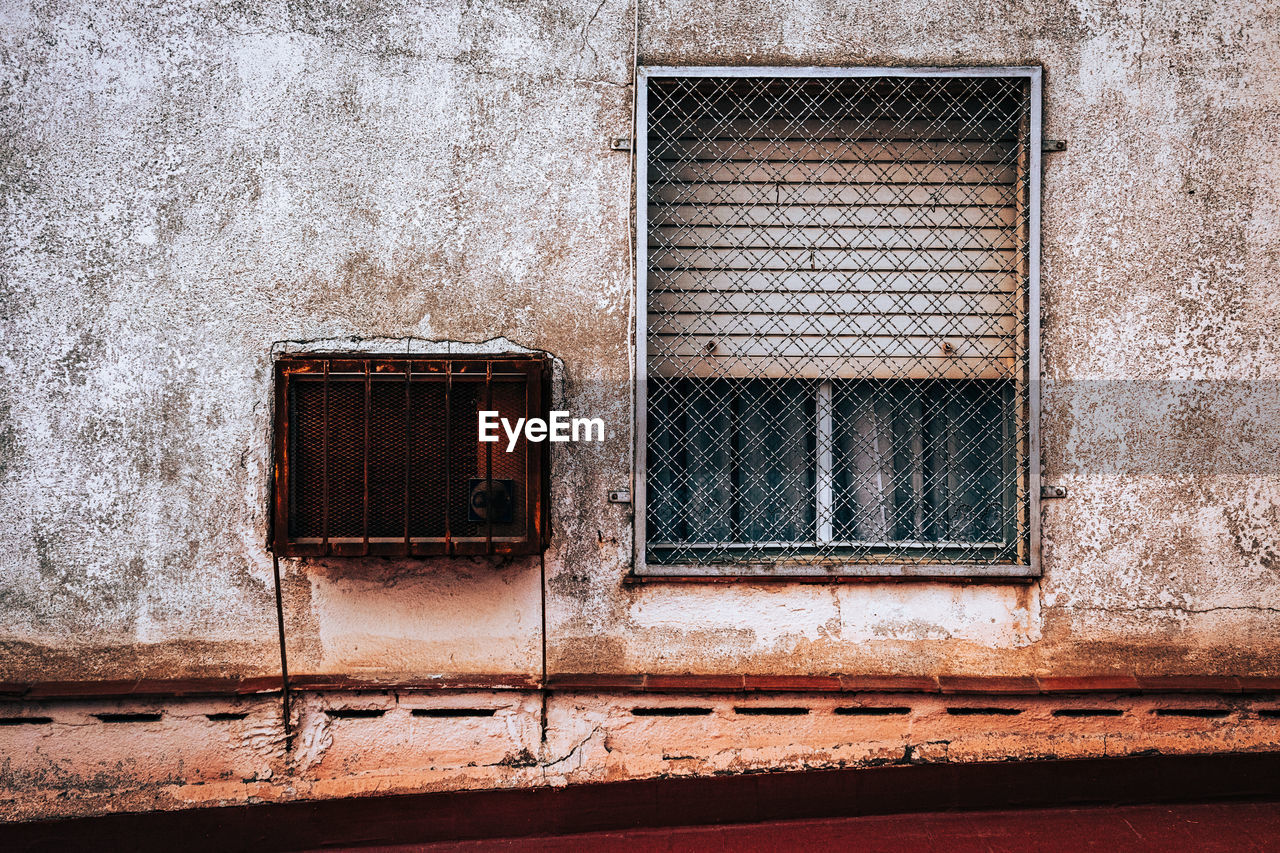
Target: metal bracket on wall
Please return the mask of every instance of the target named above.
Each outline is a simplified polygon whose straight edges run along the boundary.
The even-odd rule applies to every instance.
[[[618,490],[609,490],[608,497],[609,502],[614,503],[627,504],[631,503],[631,491],[628,489],[622,489]]]
[[[1059,486],[1042,486],[1040,496],[1042,500],[1048,499],[1063,498],[1067,496],[1067,491],[1065,487]]]
[[[1042,143],[1042,151],[1047,153],[1064,151],[1068,145],[1065,140],[1044,139]]]
[[[625,138],[614,138],[610,140],[610,149],[616,151],[631,151],[631,139],[623,137]]]

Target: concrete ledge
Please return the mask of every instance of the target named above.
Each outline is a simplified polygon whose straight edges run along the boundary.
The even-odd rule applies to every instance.
[[[855,675],[563,673],[548,675],[545,688],[556,691],[614,691],[651,693],[842,692],[942,693],[946,694],[1013,695],[1121,693],[1150,694],[1196,693],[1201,694],[1280,694],[1280,677],[1203,675],[1147,676],[1116,674],[1085,676],[981,676]],[[63,699],[153,698],[239,696],[281,692],[279,676],[243,678],[148,679],[96,681],[0,682],[0,701],[43,701]],[[451,674],[408,680],[359,679],[341,675],[313,674],[290,676],[290,690],[298,692],[334,692],[502,690],[526,691],[543,689],[536,675],[510,674]]]

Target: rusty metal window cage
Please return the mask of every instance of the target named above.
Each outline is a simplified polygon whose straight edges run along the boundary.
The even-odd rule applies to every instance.
[[[655,574],[1027,575],[1039,572],[1033,544],[1038,532],[1037,340],[1040,71],[1033,68],[957,69],[717,69],[649,68],[639,74],[637,137],[638,288],[645,310],[638,312],[637,572]]]
[[[506,442],[479,442],[479,411],[494,411],[514,425],[518,418],[546,417],[549,371],[542,358],[495,356],[461,358],[327,355],[289,355],[276,363],[274,506],[272,540],[276,554],[295,556],[428,556],[538,553],[547,543],[546,443],[529,442],[521,435],[510,452]]]

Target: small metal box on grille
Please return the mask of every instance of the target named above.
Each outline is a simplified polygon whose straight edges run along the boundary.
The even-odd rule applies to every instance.
[[[549,371],[542,359],[528,356],[430,357],[291,355],[277,361],[273,549],[282,556],[410,556],[538,553],[546,544],[546,444],[519,438],[510,452],[506,442],[479,442],[479,411],[494,411],[513,424],[520,418],[545,417]]]
[[[878,572],[929,574],[943,564],[973,574],[1030,574],[1036,508],[1032,373],[1038,328],[1035,323],[1039,70],[1026,68],[945,70],[665,69],[641,71],[638,115],[639,287],[647,309],[639,317],[638,436],[643,453],[638,494],[639,570],[660,574],[702,569],[729,573]]]

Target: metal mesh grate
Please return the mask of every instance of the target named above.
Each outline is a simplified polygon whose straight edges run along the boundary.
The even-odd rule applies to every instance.
[[[520,440],[509,452],[505,445],[479,441],[478,413],[488,409],[509,420],[546,416],[545,364],[529,357],[439,359],[290,356],[277,367],[277,457],[275,549],[287,555],[385,556],[537,552],[545,541],[545,509],[542,505],[545,446]]]
[[[1025,77],[656,77],[649,78],[647,94],[646,559],[653,563],[781,562],[948,563],[1026,563],[1028,547],[1027,438],[1027,355],[1029,84]]]
[[[440,449],[445,447],[446,419],[438,415],[445,411],[446,389],[442,383],[412,383],[409,389],[410,411],[408,428],[410,445],[409,458],[410,469],[419,474],[410,478],[408,492],[410,537],[432,538],[443,537],[446,531],[445,510],[448,500],[446,483],[449,459]]]

